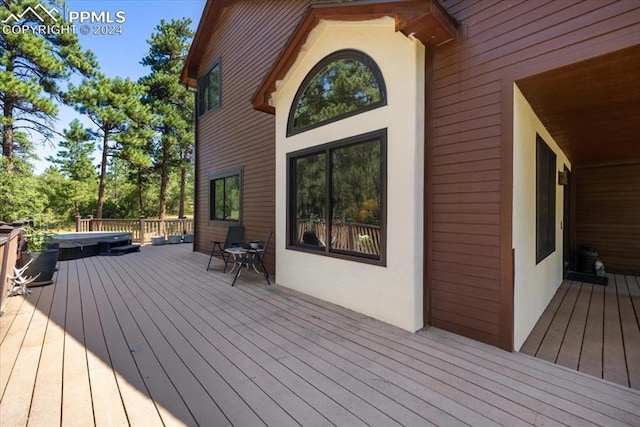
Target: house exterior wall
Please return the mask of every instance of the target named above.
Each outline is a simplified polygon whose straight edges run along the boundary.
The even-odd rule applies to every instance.
[[[365,314],[412,331],[422,328],[422,278],[423,192],[422,188],[424,128],[424,48],[421,42],[410,39],[395,31],[393,18],[366,22],[321,22],[311,33],[296,62],[279,86],[273,97],[276,114],[276,200],[277,260],[278,283]],[[287,213],[286,201],[287,187],[287,153],[370,132],[387,128],[387,222],[386,266],[379,266],[289,249],[286,248]],[[386,84],[388,104],[382,107],[288,137],[286,131],[288,114],[297,90],[308,72],[326,56],[341,49],[356,49],[369,55],[379,66]]]
[[[208,112],[200,117],[197,124],[197,153],[196,222],[197,238],[195,250],[208,253],[214,240],[224,241],[229,223],[209,221],[209,174],[236,168],[242,168],[243,173],[241,218],[240,223],[245,226],[245,240],[258,239],[264,241],[269,231],[275,229],[275,121],[273,116],[254,110],[251,105],[252,97],[297,25],[308,4],[309,0],[245,0],[240,0],[223,9],[216,28],[210,29],[204,55],[199,59],[198,74],[205,74],[219,57],[221,62],[221,107]],[[272,245],[265,258],[268,270],[273,274],[275,266],[275,252]]]
[[[582,245],[595,246],[605,265],[607,272],[640,275],[640,162],[596,165],[574,169],[573,178],[577,185],[576,192],[575,223],[577,240],[576,251]]]
[[[555,251],[536,264],[536,135],[539,134],[556,155],[556,170],[563,171],[565,165],[571,170],[571,164],[548,132],[518,88],[514,88],[513,169],[513,221],[514,277],[514,348],[518,351],[563,280],[563,207],[564,187],[556,185],[556,204]]]
[[[444,0],[443,4],[460,23],[460,30],[456,40],[434,49],[433,97],[430,109],[433,124],[427,152],[431,165],[427,170],[428,201],[427,210],[432,212],[426,224],[431,233],[428,244],[427,286],[431,288],[430,320],[433,325],[508,349],[513,349],[514,281],[512,234],[513,134],[513,81],[637,44],[640,31],[639,4],[632,1],[604,2],[593,0],[583,2],[563,1],[525,1],[521,2]]]
[[[432,325],[510,350],[517,346],[533,313],[520,314],[523,298],[531,288],[520,276],[520,236],[514,235],[514,131],[515,85],[518,80],[638,44],[640,32],[640,3],[633,1],[478,1],[442,0],[444,5],[460,24],[455,40],[425,52],[427,84],[414,83],[418,61],[387,80],[387,86],[398,83],[405,98],[384,108],[404,110],[399,123],[410,120],[411,144],[419,137],[414,124],[424,119],[419,98],[427,94],[424,156],[412,144],[402,160],[414,174],[408,181],[407,195],[418,210],[424,193],[424,226],[416,223],[421,214],[413,209],[407,217],[393,213],[394,203],[389,199],[389,233],[412,242],[408,250],[398,242],[388,242],[388,272],[395,268],[398,275],[379,276],[380,268],[327,258],[296,252],[278,264],[278,282],[287,285],[296,277],[302,291],[336,302],[353,299],[353,308],[411,330],[421,326],[421,309],[415,302],[423,297],[420,279],[424,273],[426,321]],[[282,186],[286,184],[283,156],[292,149],[283,134],[285,127],[271,116],[251,109],[250,99],[300,21],[309,0],[240,0],[225,7],[215,28],[205,29],[211,31],[204,55],[198,59],[200,75],[220,56],[222,65],[222,107],[201,117],[198,123],[196,208],[197,250],[208,252],[211,240],[224,238],[226,226],[209,222],[208,173],[241,166],[244,173],[242,217],[249,238],[261,237],[270,229],[279,229],[275,246],[280,257],[285,251],[285,193]],[[379,109],[301,134],[296,149],[367,129],[395,126]],[[285,106],[277,118],[284,121],[296,86],[314,63],[311,56],[295,65],[287,79],[291,87],[279,85],[275,101]],[[303,50],[301,58],[328,50],[320,37]],[[389,309],[378,307],[367,292],[388,299]],[[362,46],[378,62],[382,46]],[[340,48],[352,47],[350,33],[340,40]],[[416,236],[425,236],[424,250],[414,247]],[[400,278],[407,281],[394,287],[382,283]],[[389,131],[389,154],[393,153],[395,137]],[[417,158],[426,165],[422,182]],[[329,271],[322,281],[313,277],[319,271]],[[265,258],[273,270],[275,251]],[[403,260],[390,258],[399,252],[404,252]],[[416,101],[416,110],[407,107]]]

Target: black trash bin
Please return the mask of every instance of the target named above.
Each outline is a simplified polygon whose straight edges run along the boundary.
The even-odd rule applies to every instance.
[[[596,274],[595,266],[595,262],[599,259],[599,255],[595,247],[591,246],[581,246],[578,255],[577,270],[582,273],[591,274]]]

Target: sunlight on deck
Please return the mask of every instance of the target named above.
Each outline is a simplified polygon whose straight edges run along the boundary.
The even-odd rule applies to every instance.
[[[230,274],[206,271],[207,255],[191,252],[190,244],[144,248],[141,252],[117,257],[97,257],[60,262],[55,285],[34,289],[32,296],[10,298],[0,319],[0,422],[1,426],[46,425],[236,425],[240,426],[335,425],[525,425],[556,424],[588,426],[640,425],[640,393],[517,353],[510,353],[433,328],[415,335],[367,317],[276,285],[268,287],[260,275],[246,273],[232,289]]]

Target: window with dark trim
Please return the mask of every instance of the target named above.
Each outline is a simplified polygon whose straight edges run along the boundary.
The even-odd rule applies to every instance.
[[[218,59],[209,72],[198,78],[198,115],[201,115],[220,106],[221,95],[221,73],[220,60]]]
[[[288,248],[384,265],[386,240],[386,129],[373,132],[288,154]]]
[[[235,170],[209,175],[210,199],[210,220],[215,221],[239,221],[241,208],[241,190],[242,186],[241,179],[241,169],[233,169]]]
[[[536,137],[536,263],[540,262],[555,251],[556,217],[556,155],[553,151],[538,134]]]
[[[287,127],[287,137],[322,125],[386,105],[386,89],[382,74],[376,63],[365,53],[355,50],[341,50],[328,56],[318,63],[309,73],[304,80],[295,96],[289,115]]]

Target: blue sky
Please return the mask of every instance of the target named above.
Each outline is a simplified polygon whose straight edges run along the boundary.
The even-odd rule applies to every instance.
[[[162,18],[168,21],[172,19],[188,18],[192,19],[192,29],[196,30],[206,0],[78,0],[66,0],[67,11],[109,12],[113,18],[118,10],[124,12],[124,21],[121,25],[122,34],[98,35],[90,33],[86,35],[78,34],[83,49],[89,49],[96,54],[102,73],[110,77],[128,77],[135,80],[149,73],[148,69],[139,63],[148,49],[147,41]],[[70,108],[61,105],[58,117],[57,130],[62,132],[73,118],[79,118],[87,127],[92,123]],[[37,153],[41,160],[35,163],[35,173],[40,173],[50,165],[43,158],[55,155],[58,149],[50,144],[43,145],[36,143]],[[95,24],[87,23],[92,31]],[[39,135],[34,135],[34,142],[38,141]],[[77,78],[71,81],[78,82]]]

